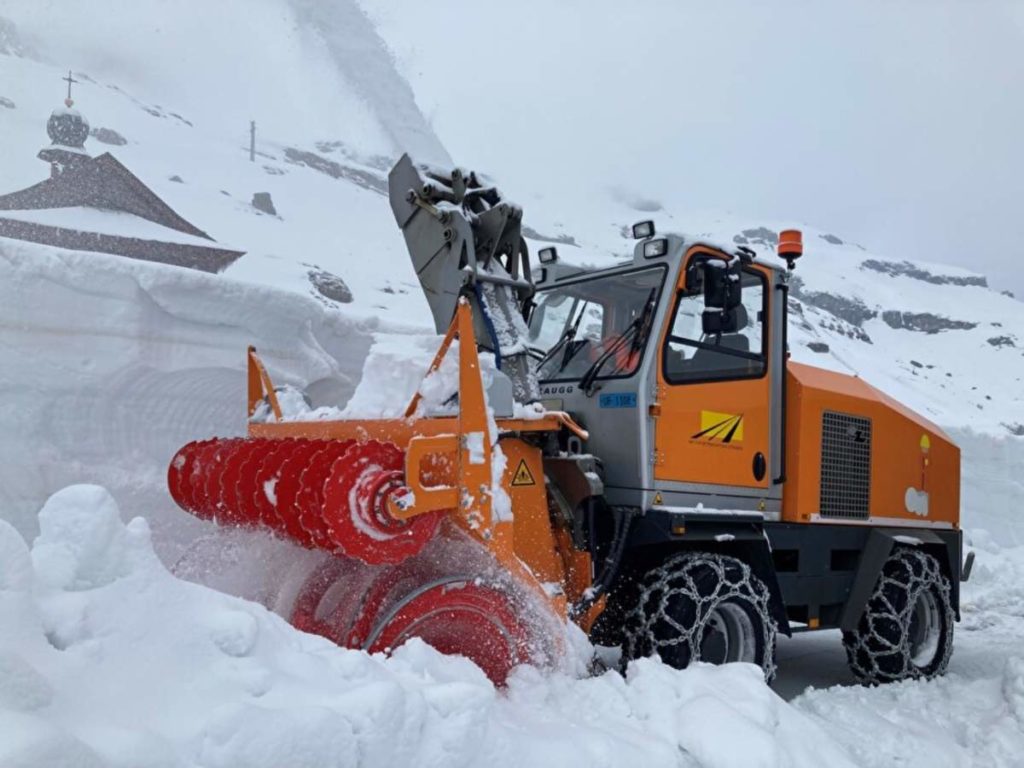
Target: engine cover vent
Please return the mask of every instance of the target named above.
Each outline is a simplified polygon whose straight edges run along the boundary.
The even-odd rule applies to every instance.
[[[820,515],[824,518],[851,519],[867,519],[869,515],[871,446],[872,442],[872,424],[870,419],[844,413],[825,411],[823,415],[821,448],[820,489]]]

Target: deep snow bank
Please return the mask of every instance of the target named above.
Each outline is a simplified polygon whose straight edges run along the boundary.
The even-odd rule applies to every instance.
[[[1002,547],[998,536],[979,530],[968,532],[965,543],[979,555],[970,581],[962,585],[962,620],[955,628],[954,651],[948,675],[932,681],[912,681],[876,687],[842,686],[808,691],[793,701],[794,706],[826,725],[829,734],[848,748],[859,766],[926,766],[933,768],[980,766],[1020,766],[1024,752],[1024,598],[1024,547]]]
[[[0,243],[0,415],[0,505],[3,517],[30,539],[35,533],[35,513],[48,495],[66,484],[83,481],[104,483],[127,509],[144,513],[157,531],[159,545],[169,553],[196,535],[198,522],[181,513],[167,497],[165,474],[168,460],[184,442],[205,436],[242,434],[245,427],[245,350],[252,343],[262,352],[275,382],[305,385],[320,404],[343,405],[353,392],[372,341],[373,323],[355,321],[295,293],[239,283],[201,273],[88,253],[69,252],[5,240]]]
[[[753,666],[699,667],[680,673],[651,660],[634,664],[625,680],[615,672],[584,680],[520,669],[507,692],[497,692],[478,669],[464,659],[442,656],[416,641],[387,658],[341,649],[318,637],[303,635],[261,606],[172,577],[153,554],[148,524],[139,517],[123,525],[115,500],[102,488],[83,485],[66,488],[50,498],[39,514],[40,535],[30,550],[15,529],[0,521],[0,764],[7,766],[302,766],[521,766],[525,765],[766,766],[853,765],[817,724],[770,692]]]

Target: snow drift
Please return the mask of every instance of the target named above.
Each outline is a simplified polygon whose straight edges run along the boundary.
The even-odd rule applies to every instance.
[[[499,693],[469,661],[441,656],[420,642],[408,643],[389,658],[341,649],[321,638],[300,633],[261,606],[174,578],[165,570],[151,548],[149,525],[139,517],[124,525],[114,500],[102,487],[79,484],[55,493],[39,513],[40,534],[30,550],[12,527],[0,521],[0,762],[5,766],[248,766],[325,768],[329,766],[578,766],[638,764],[649,766],[845,766],[854,764],[815,722],[768,690],[754,666],[698,667],[679,673],[652,660],[634,664],[625,680],[614,672],[582,680],[519,669],[506,693]]]
[[[295,293],[241,285],[202,273],[95,254],[68,252],[6,240],[0,242],[0,324],[5,365],[0,366],[0,419],[6,428],[0,434],[0,502],[4,517],[29,538],[35,534],[35,509],[57,487],[82,480],[107,484],[123,503],[146,512],[169,555],[200,530],[167,497],[165,472],[169,458],[186,441],[211,434],[234,435],[245,433],[245,349],[252,343],[264,353],[274,381],[309,386],[310,395],[331,404],[344,403],[353,393],[372,340],[373,323],[349,319]]]

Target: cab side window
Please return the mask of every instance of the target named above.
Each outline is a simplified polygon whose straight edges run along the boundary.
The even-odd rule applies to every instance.
[[[670,384],[760,377],[766,372],[765,324],[767,313],[765,303],[765,280],[757,271],[745,269],[741,274],[742,300],[740,305],[729,311],[732,315],[724,325],[729,332],[705,334],[703,318],[706,309],[704,292],[697,287],[679,291],[672,324],[663,353],[664,376]]]

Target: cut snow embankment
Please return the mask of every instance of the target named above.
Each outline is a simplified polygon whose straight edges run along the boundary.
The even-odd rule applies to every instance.
[[[965,545],[978,555],[971,579],[962,586],[962,621],[955,627],[954,652],[947,676],[930,681],[912,681],[869,688],[853,685],[809,690],[792,701],[797,708],[819,720],[836,740],[848,748],[859,766],[884,768],[895,765],[937,768],[979,766],[1021,766],[1024,754],[1024,545],[1005,549],[993,535],[981,530],[967,533]]]
[[[89,253],[71,252],[5,240],[0,245],[0,421],[5,426],[0,438],[0,514],[30,540],[35,534],[35,513],[49,494],[72,482],[98,482],[109,488],[126,511],[144,513],[155,529],[161,553],[170,557],[199,533],[201,524],[180,512],[166,494],[166,464],[181,445],[193,439],[241,434],[246,426],[246,348],[253,343],[263,355],[275,383],[305,386],[317,404],[344,405],[358,383],[376,324],[353,320],[304,296],[191,271]]]
[[[259,605],[176,579],[165,570],[151,549],[149,525],[139,517],[123,525],[115,500],[99,486],[71,486],[52,496],[39,514],[40,535],[30,550],[15,529],[0,521],[0,764],[7,766],[249,766],[494,766],[552,765],[739,766],[833,766],[854,765],[817,724],[771,692],[754,666],[698,667],[680,673],[651,660],[635,663],[625,679],[613,672],[584,680],[522,668],[516,672],[507,692],[498,692],[468,660],[442,656],[415,640],[388,658],[342,649],[318,637],[302,634]]]

